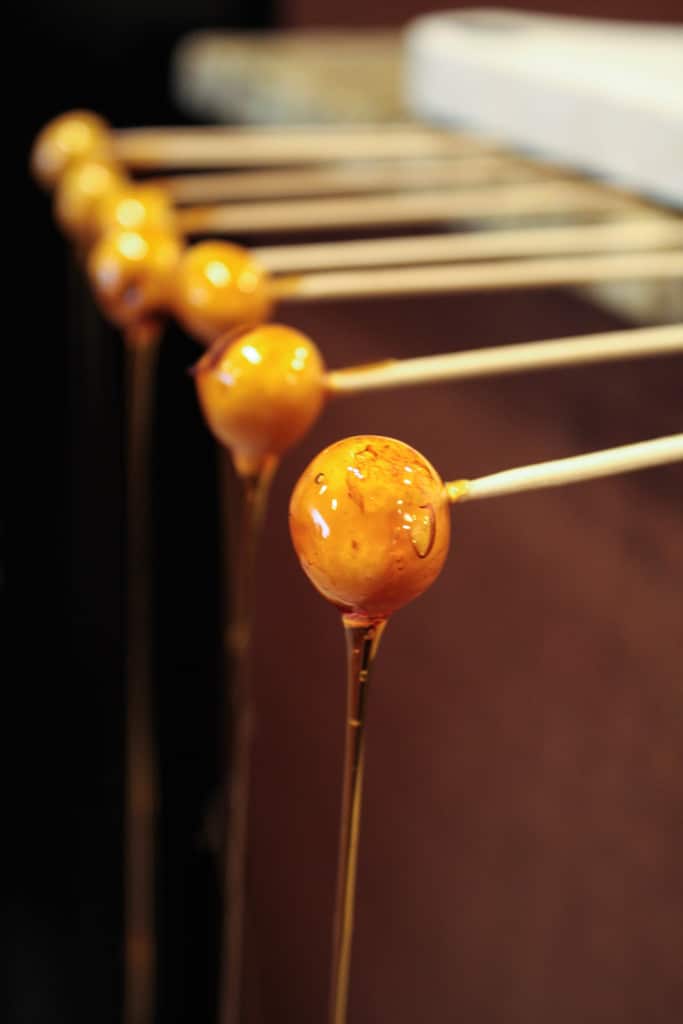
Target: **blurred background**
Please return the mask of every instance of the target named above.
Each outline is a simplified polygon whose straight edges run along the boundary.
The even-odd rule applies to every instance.
[[[358,1024],[382,1021],[673,1024],[683,1013],[681,950],[682,771],[680,472],[670,469],[455,512],[453,554],[441,581],[386,633],[373,696],[350,1021]],[[122,964],[123,662],[123,489],[120,340],[98,317],[49,209],[25,170],[31,139],[48,118],[74,106],[92,107],[118,127],[188,121],[171,88],[171,56],[179,41],[198,28],[397,27],[433,6],[413,2],[148,0],[24,2],[19,14],[21,67],[9,97],[19,134],[20,257],[9,288],[20,293],[22,344],[10,344],[6,409],[19,394],[23,405],[8,419],[6,521],[7,691],[20,702],[21,741],[6,775],[20,813],[9,837],[19,858],[8,882],[10,1024],[121,1021]],[[351,400],[331,409],[278,475],[259,570],[255,676],[258,706],[251,851],[250,985],[253,1021],[320,1022],[325,1004],[342,741],[342,636],[335,614],[314,595],[295,563],[286,532],[286,503],[296,476],[321,445],[353,432],[397,435],[422,450],[450,478],[680,430],[681,365],[668,361],[541,375]],[[217,785],[218,570],[214,450],[184,370],[197,358],[196,346],[173,327],[162,352],[154,465],[156,552],[156,712],[163,788],[159,857],[159,1024],[209,1024],[215,1013],[217,894],[204,834],[207,805]],[[330,365],[610,329],[623,321],[572,293],[547,291],[298,308],[285,318],[317,339]],[[546,1],[527,10],[680,22],[680,0]]]

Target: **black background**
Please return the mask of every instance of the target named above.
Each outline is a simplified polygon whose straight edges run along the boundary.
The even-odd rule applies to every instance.
[[[6,36],[6,59],[15,45],[19,54],[7,92],[7,117],[12,126],[13,197],[6,207],[6,237],[11,253],[5,284],[16,316],[9,311],[4,381],[5,441],[5,597],[6,605],[5,686],[18,727],[6,744],[8,793],[13,810],[6,829],[13,855],[8,897],[9,1021],[13,1024],[120,1021],[122,954],[123,603],[124,575],[121,343],[93,309],[79,271],[52,222],[50,202],[28,178],[28,155],[34,135],[52,116],[77,106],[97,110],[116,125],[183,123],[169,90],[169,59],[175,42],[189,30],[210,25],[247,28],[269,25],[273,13],[269,0],[246,3],[135,0],[113,5],[72,0],[47,5],[31,1],[19,9],[16,30]],[[215,522],[213,447],[200,424],[189,380],[183,371],[196,357],[196,347],[177,331],[164,350],[160,376],[159,427],[166,441],[155,453],[156,535],[165,575],[158,578],[157,639],[158,715],[164,787],[175,791],[172,813],[163,804],[160,834],[161,935],[159,1020],[210,1020],[214,988],[216,903],[209,855],[196,840],[204,824],[198,816],[215,784],[215,754],[205,740],[214,733],[216,607]],[[178,543],[181,532],[194,538],[191,547]]]

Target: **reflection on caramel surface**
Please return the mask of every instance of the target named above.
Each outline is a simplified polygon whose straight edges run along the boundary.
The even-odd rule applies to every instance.
[[[38,135],[33,146],[30,160],[31,170],[34,176],[44,188],[53,188],[67,168],[75,161],[92,158],[109,158],[111,154],[110,127],[104,119],[89,111],[77,110],[63,114],[49,122]]]
[[[429,462],[411,447],[393,439],[370,435],[348,438],[322,451],[303,473],[294,490],[290,504],[290,532],[303,569],[322,595],[342,609],[367,620],[383,619],[423,592],[438,577],[449,549],[450,525],[448,502],[443,482]]]
[[[152,315],[158,315],[168,308],[174,272],[181,255],[181,244],[175,235],[164,232],[144,233],[120,230],[107,233],[94,247],[88,257],[88,274],[98,302],[106,316],[119,326],[129,327]]]
[[[306,433],[319,414],[324,400],[324,364],[318,349],[308,337],[295,329],[276,324],[270,324],[221,338],[197,364],[195,378],[199,400],[208,425],[220,442],[230,449],[239,472],[249,474],[257,471],[267,456],[280,456]]]
[[[126,187],[125,172],[117,165],[105,158],[99,157],[72,162],[62,175],[56,187],[54,204],[55,216],[62,229],[74,239],[85,244],[92,242],[103,229],[98,213],[101,203],[113,197]]]
[[[179,320],[190,333],[207,343],[211,343],[224,331],[261,322],[267,318],[273,303],[267,272],[241,247],[225,242],[206,241],[187,248],[179,265],[174,292],[174,310]]]
[[[132,231],[164,231],[171,232],[175,230],[175,219],[173,205],[166,191],[156,186],[130,183],[122,183],[120,187],[108,193],[97,202],[94,213],[98,233],[102,233],[116,229]]]

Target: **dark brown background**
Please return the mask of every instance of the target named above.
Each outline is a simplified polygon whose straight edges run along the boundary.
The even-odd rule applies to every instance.
[[[282,22],[292,26],[353,25],[365,26],[382,25],[403,25],[411,18],[422,13],[441,10],[482,7],[511,8],[549,13],[604,18],[680,22],[683,16],[679,0],[659,0],[649,5],[642,0],[604,0],[600,3],[590,0],[530,0],[518,3],[502,0],[490,4],[475,2],[464,4],[417,2],[413,0],[377,0],[372,4],[364,4],[354,0],[326,0],[322,3],[311,0],[286,0],[280,6]]]
[[[631,477],[454,508],[451,556],[436,586],[390,622],[373,679],[350,1020],[357,1024],[375,1021],[661,1022],[674,1024],[683,1008],[681,965],[682,746],[680,470],[667,468]],[[339,617],[312,590],[295,563],[286,532],[286,501],[299,471],[321,446],[349,433],[380,432],[402,438],[424,452],[449,479],[675,431],[680,423],[681,364],[677,362],[594,368],[340,400],[331,406],[311,438],[287,462],[277,483],[260,570],[256,671],[259,707],[253,812],[253,898],[261,946],[264,1020],[323,1020],[344,719],[343,644]],[[559,292],[380,304],[356,304],[287,317],[319,340],[331,364],[592,331],[617,326],[616,321]]]
[[[373,682],[350,1011],[352,1024],[468,1022],[672,1024],[683,1016],[683,758],[682,473],[677,468],[453,509],[452,555],[432,591],[396,616],[386,633]],[[324,1018],[344,716],[343,637],[336,614],[313,591],[296,565],[285,527],[288,496],[300,470],[322,445],[352,433],[377,432],[399,437],[423,451],[448,479],[681,430],[682,361],[667,362],[593,368],[339,400],[329,407],[315,432],[286,463],[277,482],[260,570],[256,673],[260,711],[255,762],[252,895],[260,941],[263,1019],[315,1022]],[[587,332],[619,326],[617,321],[564,292],[345,305],[285,315],[318,339],[330,365]],[[287,24],[397,24],[435,5],[402,1],[369,5],[289,0]],[[572,14],[681,20],[680,3],[531,3],[522,8]]]

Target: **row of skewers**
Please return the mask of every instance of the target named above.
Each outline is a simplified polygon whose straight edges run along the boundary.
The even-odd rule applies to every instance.
[[[165,318],[172,315],[207,349],[194,371],[197,394],[208,427],[230,455],[243,485],[244,530],[235,609],[225,636],[232,670],[232,755],[226,770],[226,801],[222,856],[225,902],[224,961],[220,1024],[236,1024],[239,1018],[251,704],[248,670],[253,559],[272,477],[280,459],[307,433],[329,400],[363,390],[683,352],[683,324],[486,349],[327,371],[319,346],[297,330],[267,321],[280,302],[510,288],[649,278],[683,282],[683,226],[679,219],[597,185],[540,169],[474,139],[416,126],[366,130],[113,130],[96,115],[78,111],[54,120],[37,138],[31,159],[35,177],[55,192],[55,216],[82,256],[96,297],[105,315],[123,330],[130,364],[129,565],[129,755],[127,1024],[148,1024],[152,1017],[154,960],[152,887],[155,790],[148,650],[140,628],[149,600],[149,547],[144,514],[154,361]],[[449,546],[449,504],[660,465],[683,458],[683,434],[447,484],[422,455],[400,441],[374,436],[352,438],[330,446],[304,471],[291,499],[291,536],[303,569],[318,590],[342,612],[348,641],[348,719],[329,1023],[346,1022],[362,783],[364,714],[369,671],[388,617],[428,588],[444,566]],[[519,219],[560,214],[590,218],[588,223],[243,249],[232,241],[184,241],[193,236],[426,224]],[[129,172],[259,166],[269,169],[131,179]],[[271,168],[299,164],[296,171]]]

